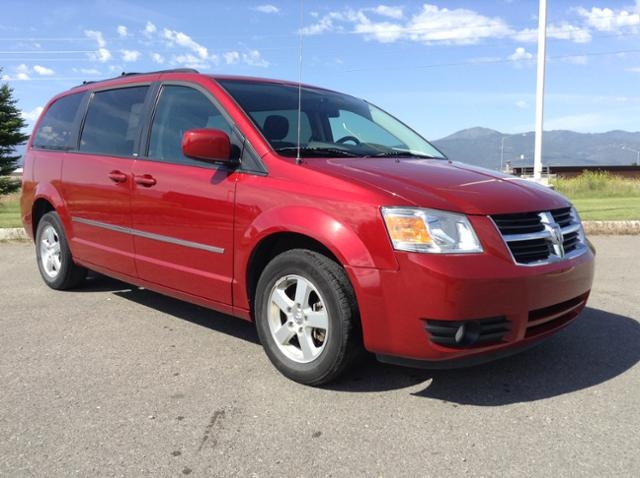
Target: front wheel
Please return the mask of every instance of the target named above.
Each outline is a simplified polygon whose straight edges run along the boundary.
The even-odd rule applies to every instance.
[[[321,385],[337,378],[348,366],[361,349],[359,334],[359,321],[354,293],[344,270],[335,262],[320,254],[307,250],[297,249],[282,253],[271,261],[264,270],[258,282],[255,303],[255,315],[258,334],[268,356],[274,365],[287,377],[304,384]]]
[[[37,262],[40,273],[47,286],[57,290],[69,289],[77,286],[86,277],[87,269],[76,265],[73,261],[66,237],[61,222],[57,213],[52,211],[45,214],[38,223],[35,239]]]

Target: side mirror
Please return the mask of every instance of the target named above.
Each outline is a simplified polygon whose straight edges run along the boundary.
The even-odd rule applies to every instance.
[[[224,132],[220,130],[208,128],[200,128],[186,131],[183,135],[182,144],[182,150],[184,155],[193,159],[211,162],[231,162],[231,146],[229,136]]]

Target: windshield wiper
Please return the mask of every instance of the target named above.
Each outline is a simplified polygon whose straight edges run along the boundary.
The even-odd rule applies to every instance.
[[[391,151],[382,152],[371,155],[371,157],[379,157],[383,158],[390,157],[388,158],[405,157],[411,158],[430,159],[447,159],[440,156],[435,156],[424,154],[419,153],[415,153],[408,151],[395,150]]]
[[[293,155],[297,154],[298,149],[299,149],[301,156],[308,157],[330,157],[334,156],[345,157],[362,157],[362,155],[338,148],[324,147],[302,147],[298,148],[293,145],[292,147],[284,147],[275,149],[276,152],[287,156],[291,156],[287,153],[293,153]]]

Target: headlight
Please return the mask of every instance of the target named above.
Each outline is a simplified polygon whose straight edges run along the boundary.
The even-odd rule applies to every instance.
[[[381,211],[394,248],[402,251],[432,253],[478,253],[484,251],[466,215],[430,209],[393,207],[383,207]]]

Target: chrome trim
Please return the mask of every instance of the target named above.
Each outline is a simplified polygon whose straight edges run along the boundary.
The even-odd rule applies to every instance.
[[[561,261],[573,259],[581,255],[587,251],[587,246],[581,243],[572,251],[564,254],[564,256],[560,257],[553,254],[550,254],[548,258],[543,260],[538,261],[529,263],[521,263],[516,261],[509,248],[509,252],[515,264],[519,266],[526,267],[532,267],[551,264],[556,263]]]
[[[506,242],[513,242],[531,240],[548,238],[548,231],[541,231],[535,233],[503,235],[502,236]],[[571,224],[563,228],[561,228],[563,235],[569,234],[575,232],[579,232],[581,228],[580,224]]]
[[[75,217],[72,217],[72,221],[79,223],[135,236],[167,243],[206,251],[218,254],[224,254],[224,248],[217,247],[171,237],[143,231],[135,229],[87,219]]]
[[[555,263],[575,258],[585,253],[588,249],[586,242],[582,225],[575,212],[573,207],[570,212],[571,223],[564,227],[560,227],[551,213],[551,211],[543,211],[537,214],[540,218],[540,224],[544,227],[543,231],[532,233],[503,235],[498,226],[491,216],[489,217],[501,236],[514,263],[519,266],[528,267],[533,267]],[[538,261],[527,263],[518,262],[512,252],[509,243],[514,242],[532,240],[543,239],[550,243],[552,250],[547,258]],[[574,250],[565,253],[564,246],[564,237],[569,234],[578,232],[578,242]]]

